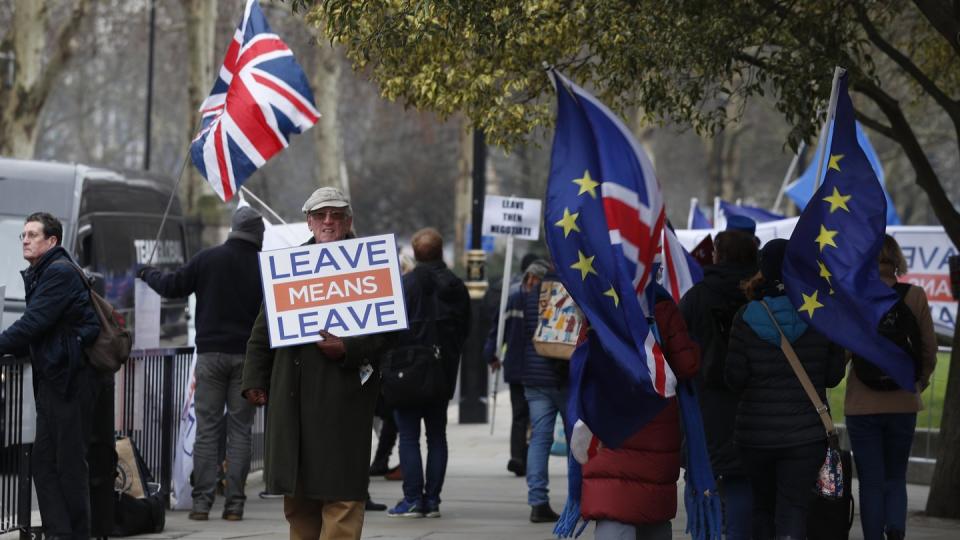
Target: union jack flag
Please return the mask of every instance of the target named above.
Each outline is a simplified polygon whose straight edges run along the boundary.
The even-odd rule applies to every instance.
[[[663,286],[678,304],[682,296],[695,284],[703,279],[703,271],[696,259],[682,246],[674,231],[665,226],[663,233]]]
[[[652,318],[651,284],[666,219],[662,195],[650,160],[621,121],[593,96],[558,73],[553,73],[557,85],[558,111],[545,209],[546,240],[562,282],[589,320],[591,333],[571,362],[571,398],[569,420],[581,419],[606,446],[615,447],[653,417],[663,407],[663,398],[675,395],[676,379],[665,360],[647,319]]]
[[[273,156],[288,146],[291,135],[301,133],[314,125],[320,116],[305,74],[288,47],[270,28],[257,0],[248,0],[243,17],[236,30],[213,88],[201,107],[201,129],[191,145],[191,160],[224,202],[231,199],[246,179]]]

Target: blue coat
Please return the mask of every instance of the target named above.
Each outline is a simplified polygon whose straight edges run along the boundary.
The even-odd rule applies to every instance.
[[[42,383],[64,397],[72,394],[77,373],[83,369],[91,369],[82,350],[94,342],[99,334],[100,324],[91,304],[88,290],[64,249],[58,245],[46,253],[33,265],[21,273],[25,284],[26,310],[21,318],[0,335],[0,352],[20,356],[30,353],[36,385]]]

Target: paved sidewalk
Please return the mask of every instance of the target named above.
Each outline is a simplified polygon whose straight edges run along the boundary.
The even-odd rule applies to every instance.
[[[384,512],[371,512],[366,515],[363,537],[382,539],[477,540],[488,539],[552,539],[552,524],[530,524],[525,481],[507,472],[510,409],[508,392],[502,392],[498,401],[496,433],[491,437],[489,424],[461,425],[457,423],[457,406],[450,406],[448,432],[450,456],[441,509],[443,517],[438,519],[410,519],[388,518]],[[260,499],[256,497],[262,488],[259,472],[251,476],[244,522],[227,522],[218,518],[222,508],[219,499],[207,523],[187,520],[187,511],[168,511],[164,533],[155,535],[145,535],[138,538],[228,539],[288,538],[288,529],[282,513],[282,499]],[[917,514],[926,504],[927,486],[909,486],[911,518],[907,535],[913,540],[958,538],[960,523],[927,518]],[[553,456],[550,462],[551,505],[559,512],[564,503],[567,490],[564,460]],[[374,477],[371,482],[370,490],[374,501],[393,505],[401,496],[401,484]],[[674,521],[674,539],[689,538],[684,532],[685,518],[680,497],[680,514]],[[851,539],[862,539],[858,520],[851,531]],[[591,525],[581,538],[593,538]],[[391,463],[398,462],[395,450]]]

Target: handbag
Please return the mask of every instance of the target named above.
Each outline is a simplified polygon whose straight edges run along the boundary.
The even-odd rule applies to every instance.
[[[397,348],[387,353],[381,361],[381,390],[385,404],[389,407],[403,407],[427,404],[444,399],[448,393],[444,363],[438,346],[428,346],[414,345]]]
[[[852,460],[849,450],[839,450],[839,439],[828,408],[821,400],[788,339],[783,332],[766,302],[760,301],[780,335],[780,347],[804,390],[816,410],[827,433],[828,445],[824,462],[820,469],[814,489],[815,494],[808,510],[808,537],[820,540],[846,540],[854,520],[854,503],[851,490]]]

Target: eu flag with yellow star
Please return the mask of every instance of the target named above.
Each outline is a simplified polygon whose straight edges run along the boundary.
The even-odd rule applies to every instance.
[[[892,341],[881,336],[878,330],[879,322],[898,300],[898,294],[880,280],[878,268],[878,257],[885,231],[887,205],[883,191],[867,158],[857,140],[854,111],[847,89],[848,78],[845,73],[840,79],[827,171],[823,182],[800,216],[787,246],[783,270],[785,288],[792,302],[811,325],[834,342],[872,362],[906,390],[915,391],[914,364],[910,356]]]
[[[558,275],[590,323],[589,354],[575,355],[571,362],[570,422],[579,417],[606,446],[616,448],[663,408],[663,398],[675,395],[676,381],[647,323],[650,310],[643,293],[652,278],[654,256],[658,253],[665,217],[662,196],[649,159],[620,120],[593,96],[558,73],[553,73],[557,85],[558,109],[545,207],[545,235]]]

